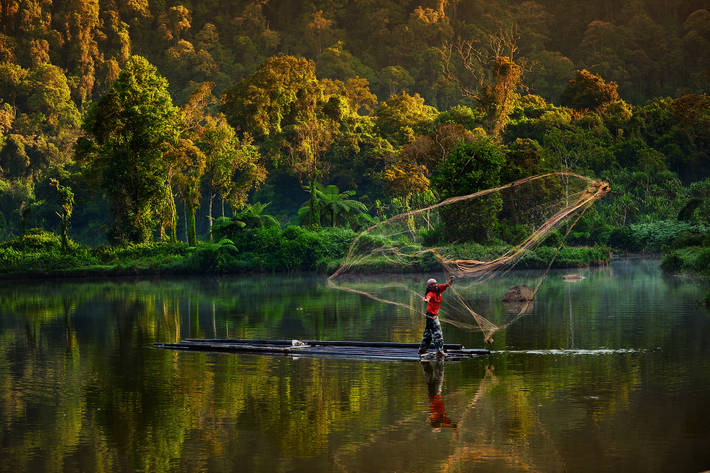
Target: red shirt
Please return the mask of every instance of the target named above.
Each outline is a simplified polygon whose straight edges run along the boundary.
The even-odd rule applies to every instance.
[[[426,311],[430,314],[437,315],[442,301],[442,293],[450,286],[447,284],[438,284],[439,292],[431,290],[427,290],[427,295],[429,298]]]

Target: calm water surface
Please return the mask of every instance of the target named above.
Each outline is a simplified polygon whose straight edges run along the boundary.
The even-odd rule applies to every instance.
[[[274,277],[12,284],[0,288],[0,472],[76,471],[413,472],[518,472],[698,472],[710,469],[710,316],[701,301],[708,287],[703,281],[663,277],[656,261],[620,261],[602,269],[580,271],[587,278],[574,284],[561,281],[561,272],[549,276],[532,310],[496,337],[493,356],[457,363],[427,364],[178,352],[155,349],[152,344],[192,337],[283,338],[418,341],[424,324],[421,318],[359,296],[329,289],[321,277]],[[485,290],[478,286],[483,313],[496,313],[498,292],[533,275],[515,271]],[[444,325],[446,341],[482,347],[482,334]]]

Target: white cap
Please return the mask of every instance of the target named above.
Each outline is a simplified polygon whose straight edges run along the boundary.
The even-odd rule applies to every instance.
[[[435,279],[432,278],[427,281],[427,286],[432,285],[430,284],[435,284],[437,283],[436,279]]]

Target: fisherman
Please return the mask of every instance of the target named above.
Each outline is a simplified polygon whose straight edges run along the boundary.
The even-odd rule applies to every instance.
[[[428,280],[424,298],[422,299],[427,302],[426,321],[425,328],[418,353],[422,355],[426,353],[428,347],[432,340],[437,353],[437,357],[441,358],[445,357],[443,336],[440,323],[438,316],[438,312],[442,301],[442,293],[453,284],[454,276],[450,276],[448,283],[439,285],[434,278]]]

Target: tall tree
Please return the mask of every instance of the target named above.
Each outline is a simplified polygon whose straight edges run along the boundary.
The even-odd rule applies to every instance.
[[[56,189],[60,206],[60,210],[55,213],[60,219],[60,225],[62,245],[64,251],[67,251],[68,247],[68,232],[70,221],[74,208],[74,194],[71,187],[60,184],[58,180],[51,178],[50,181],[50,185]]]
[[[380,134],[394,145],[403,146],[414,140],[416,136],[427,133],[432,125],[438,113],[436,109],[424,103],[424,99],[417,94],[412,96],[403,91],[401,95],[393,95],[386,101],[381,103],[375,112],[377,130]]]
[[[443,160],[432,179],[432,184],[442,199],[468,194],[498,186],[500,182],[500,175],[505,159],[502,149],[495,141],[489,138],[480,138],[470,143],[462,142]],[[452,206],[441,211],[444,235],[450,240],[469,239],[484,243],[495,235],[497,224],[497,215],[503,206],[502,198],[495,193],[480,199]]]
[[[224,201],[227,200],[236,208],[243,206],[250,192],[265,181],[266,171],[259,161],[261,157],[249,134],[245,134],[240,143],[235,131],[227,122],[223,114],[211,115],[208,110],[216,101],[211,92],[214,84],[207,82],[202,84],[192,93],[187,102],[182,108],[182,127],[180,146],[176,147],[173,161],[181,171],[177,175],[177,182],[181,183],[181,194],[186,198],[188,226],[188,240],[194,245],[195,227],[194,212],[200,204],[202,180],[207,187],[208,214],[209,234],[212,230],[214,198],[218,195],[222,198],[222,216],[224,216]]]
[[[463,96],[475,100],[484,113],[484,129],[498,139],[508,121],[508,116],[513,106],[516,95],[522,83],[523,67],[516,61],[517,45],[517,34],[512,28],[488,37],[488,45],[476,41],[459,39],[455,42],[445,42],[441,49],[444,71],[447,78],[457,85]]]
[[[168,175],[172,180],[169,184],[175,183],[184,202],[186,231],[188,244],[193,246],[197,243],[196,213],[199,208],[202,194],[201,186],[206,167],[206,156],[198,144],[204,132],[205,115],[207,107],[215,100],[211,93],[213,83],[203,83],[192,93],[185,104],[180,108],[179,119],[179,125],[180,137],[169,148],[167,155],[170,171]],[[172,196],[166,195],[168,201]],[[174,233],[176,225],[172,225]]]
[[[561,104],[578,110],[591,110],[596,111],[601,109],[610,104],[620,100],[617,90],[617,85],[615,81],[607,82],[600,76],[592,73],[586,70],[577,70],[574,79],[570,80],[567,86],[562,93],[560,99]]]
[[[88,135],[78,146],[80,156],[90,159],[92,166],[99,174],[102,187],[112,202],[113,225],[109,234],[111,241],[118,243],[143,242],[151,239],[156,210],[164,195],[167,182],[165,151],[168,143],[174,143],[179,135],[178,110],[172,103],[167,82],[147,60],[139,56],[132,56],[126,63],[107,94],[91,107],[84,123],[84,128]]]
[[[328,223],[333,227],[338,226],[338,224],[357,224],[357,220],[370,221],[369,216],[366,214],[367,208],[364,204],[356,200],[352,199],[356,192],[351,190],[341,192],[336,185],[329,185],[324,187],[319,184],[315,186],[316,198],[316,204],[321,208],[323,220]],[[311,204],[312,200],[309,199],[298,211],[299,220],[303,223],[313,223],[309,220],[312,214],[311,209]]]
[[[239,208],[245,204],[251,191],[257,189],[264,181],[266,177],[266,170],[260,163],[261,156],[248,135],[240,141],[237,137],[235,131],[227,122],[223,114],[215,116],[206,116],[204,131],[198,144],[205,154],[206,158],[206,178],[208,190],[208,221],[211,236],[213,220],[213,204],[215,197],[219,196],[222,203],[222,209],[221,216],[224,217],[224,203],[227,199],[234,208]]]
[[[255,73],[226,92],[224,96],[222,108],[230,122],[240,130],[253,132],[258,143],[275,165],[284,160],[297,176],[311,188],[312,199],[315,199],[315,182],[327,172],[327,164],[322,158],[333,142],[334,122],[341,117],[342,105],[336,96],[328,98],[324,91],[324,85],[316,78],[314,61],[287,56],[269,58]],[[316,217],[317,207],[312,204],[312,211]],[[313,218],[313,222],[318,222],[319,218]]]

